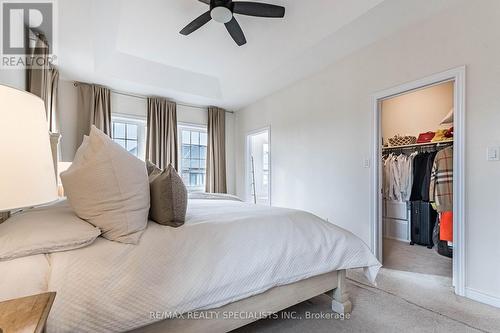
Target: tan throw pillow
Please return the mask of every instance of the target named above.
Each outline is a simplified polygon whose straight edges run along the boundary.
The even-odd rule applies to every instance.
[[[136,244],[147,225],[150,200],[148,178],[145,163],[129,153],[94,126],[92,126],[91,133],[85,144],[80,147],[77,153],[78,157],[68,170],[60,175],[69,202],[77,215],[102,230],[102,236],[110,240],[126,243]]]
[[[150,216],[151,220],[163,225],[174,227],[178,227],[184,224],[186,215],[188,198],[187,194],[187,190],[181,178],[172,165],[170,165],[163,171],[152,164],[148,162],[148,170],[149,176],[151,201]]]

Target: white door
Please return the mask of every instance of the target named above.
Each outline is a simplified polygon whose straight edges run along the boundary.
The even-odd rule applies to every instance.
[[[246,176],[247,180],[247,201],[257,203],[255,204],[271,205],[271,200],[270,196],[271,192],[271,166],[270,143],[270,134],[269,129],[265,129],[250,133],[247,137],[247,168],[246,166],[247,174]]]

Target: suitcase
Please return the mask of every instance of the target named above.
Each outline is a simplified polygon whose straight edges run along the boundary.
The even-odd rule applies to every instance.
[[[430,203],[422,201],[411,201],[411,245],[416,244],[426,246],[430,249],[432,249],[434,244],[432,239],[434,226],[437,217],[437,213],[432,207]]]

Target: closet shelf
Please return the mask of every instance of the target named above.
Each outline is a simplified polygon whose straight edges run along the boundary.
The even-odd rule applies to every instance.
[[[451,144],[455,141],[451,140],[443,140],[445,141],[432,142],[428,143],[424,143],[398,146],[390,147],[383,147],[382,150],[396,150],[400,149],[417,147],[430,146],[438,146],[446,144]]]

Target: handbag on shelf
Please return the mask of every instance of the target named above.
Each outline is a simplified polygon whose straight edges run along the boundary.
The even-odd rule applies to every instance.
[[[435,136],[435,132],[425,132],[427,133],[423,133],[419,134],[419,136],[417,140],[417,143],[430,143],[434,137]]]
[[[388,139],[389,143],[391,147],[408,145],[415,144],[417,140],[417,138],[413,136],[401,136],[397,134],[393,137]]]

